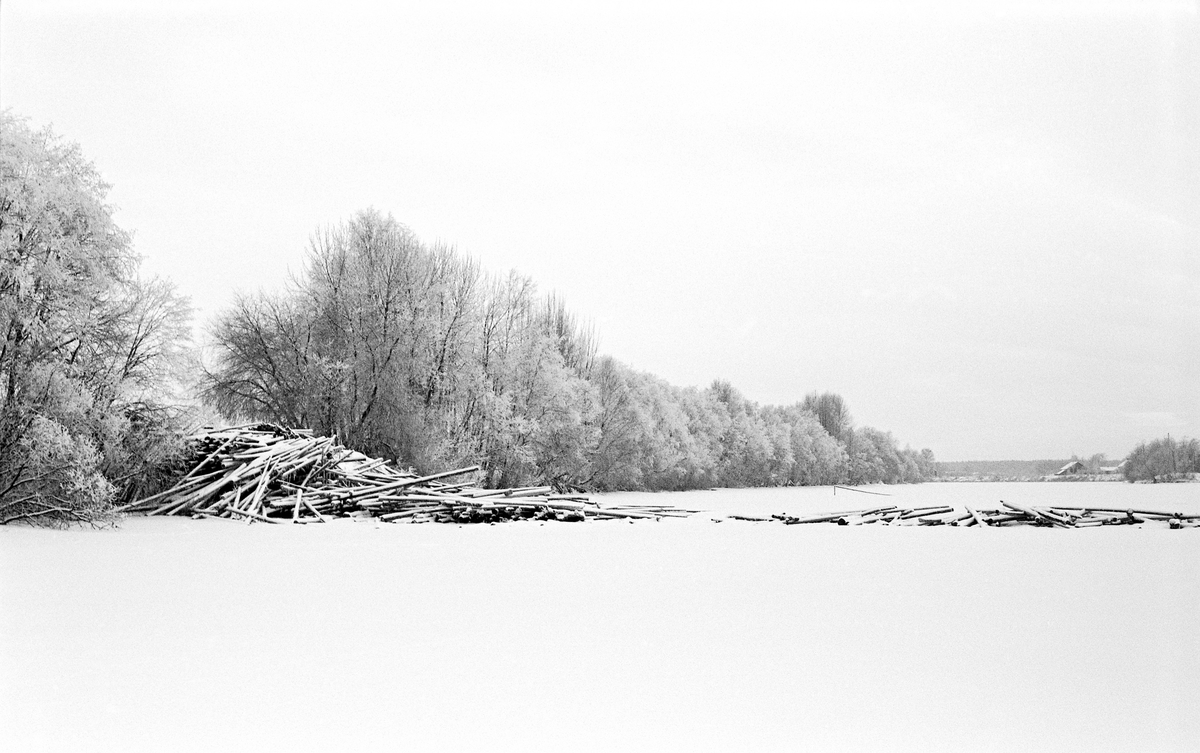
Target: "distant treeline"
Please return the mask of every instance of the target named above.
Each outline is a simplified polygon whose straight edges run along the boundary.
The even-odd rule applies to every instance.
[[[938,461],[935,468],[938,477],[995,477],[1009,479],[1032,479],[1039,478],[1055,473],[1072,459],[1045,459],[1041,460],[995,460],[973,461]]]
[[[1124,469],[1125,477],[1132,481],[1161,481],[1173,480],[1189,474],[1200,473],[1200,440],[1185,438],[1178,440],[1167,437],[1138,445],[1127,459]]]
[[[597,353],[594,336],[556,296],[540,296],[531,280],[515,274],[499,277],[482,272],[476,262],[443,245],[426,245],[392,218],[371,210],[313,236],[304,269],[284,293],[244,295],[210,327],[217,351],[205,378],[204,396],[226,416],[275,421],[338,436],[349,446],[428,470],[479,463],[486,471],[488,484],[500,486],[549,483],[593,489],[685,489],[702,487],[921,481],[933,472],[933,452],[901,449],[890,433],[854,425],[842,397],[815,393],[790,407],[759,406],[721,380],[704,389],[677,387]]]
[[[970,477],[1004,479],[1038,479],[1054,474],[1069,463],[1076,461],[1082,464],[1081,474],[1090,475],[1113,473],[1112,468],[1119,466],[1119,471],[1128,481],[1171,481],[1200,473],[1200,441],[1188,438],[1178,440],[1169,437],[1139,444],[1123,461],[1110,460],[1103,454],[1096,454],[1086,458],[1076,456],[1066,459],[984,461],[938,461],[933,468],[938,478]]]

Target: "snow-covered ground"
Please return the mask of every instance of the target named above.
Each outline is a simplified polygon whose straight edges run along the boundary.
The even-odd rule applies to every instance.
[[[791,526],[712,520],[712,515],[658,522],[519,523],[471,527],[344,522],[306,526],[249,526],[224,520],[130,519],[118,531],[0,529],[0,748],[7,751],[442,750],[701,750],[1191,751],[1200,737],[1200,529],[1109,527],[1088,530]],[[1017,501],[1041,505],[1112,493],[1113,507],[1200,508],[1200,485],[1050,484],[931,484],[882,488],[899,505]],[[603,502],[649,502],[745,513],[845,510],[886,499],[824,488],[604,496]]]

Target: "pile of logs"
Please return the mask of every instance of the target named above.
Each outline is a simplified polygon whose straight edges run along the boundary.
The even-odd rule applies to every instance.
[[[788,525],[811,523],[835,523],[841,525],[861,525],[865,524],[934,526],[947,525],[962,527],[975,526],[1012,526],[1025,525],[1067,528],[1081,528],[1106,525],[1165,524],[1171,528],[1200,527],[1200,514],[1132,509],[1067,507],[1060,506],[1037,507],[1001,501],[1002,508],[991,510],[977,509],[970,507],[939,506],[906,509],[891,506],[799,517],[782,514],[773,515],[768,518],[732,515],[734,519],[756,521],[778,521]]]
[[[242,519],[248,522],[287,523],[324,522],[332,518],[367,517],[389,522],[487,523],[519,519],[555,520],[571,522],[589,519],[651,519],[685,515],[690,512],[662,506],[600,506],[575,493],[558,493],[549,486],[502,489],[479,489],[467,481],[451,482],[456,477],[469,478],[481,469],[475,466],[423,476],[397,468],[386,460],[369,457],[338,444],[337,439],[267,424],[260,424],[208,432],[188,439],[183,477],[169,489],[123,506],[119,512]]]

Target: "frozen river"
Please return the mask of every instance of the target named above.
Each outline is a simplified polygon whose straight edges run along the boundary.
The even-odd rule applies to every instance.
[[[561,524],[526,521],[494,526],[382,525],[348,522],[306,526],[249,526],[224,520],[132,519],[115,531],[0,529],[0,746],[15,751],[639,750],[720,751],[1191,751],[1200,737],[1200,529],[1113,527],[1094,529],[791,526],[730,521],[715,525],[708,515],[685,520]],[[605,501],[646,501],[749,514],[847,509],[882,500],[906,506],[1012,499],[1035,504],[1091,504],[1101,494],[1113,505],[1195,508],[1200,485],[1052,484],[934,484],[883,488],[889,499],[823,488],[605,496]]]

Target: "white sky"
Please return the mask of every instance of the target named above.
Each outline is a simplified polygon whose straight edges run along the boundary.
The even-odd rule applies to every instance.
[[[515,267],[597,324],[603,352],[681,385],[726,378],[760,403],[791,403],[815,388],[842,393],[856,418],[947,459],[1123,455],[1142,439],[1200,432],[1200,19],[1196,3],[928,3],[839,5],[837,11],[685,3],[571,12],[556,4],[336,4],[104,3],[4,1],[0,14],[0,104],[79,143],[110,183],[120,225],[133,232],[147,271],[172,278],[198,307],[200,324],[240,289],[276,288],[300,262],[309,233],[370,206],[392,213],[424,239],[450,241],[497,273]]]

